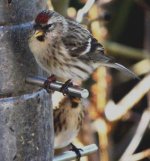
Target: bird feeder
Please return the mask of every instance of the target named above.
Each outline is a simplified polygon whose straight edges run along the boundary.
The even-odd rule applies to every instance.
[[[39,70],[33,57],[28,48],[27,38],[31,28],[32,21],[35,17],[41,10],[46,8],[46,0],[14,0],[10,1],[4,0],[0,0],[0,68],[0,161],[51,161],[53,157],[53,121],[51,103],[51,98],[49,94],[44,90],[39,90],[39,88],[25,83],[25,79],[29,74],[34,75],[40,75]]]

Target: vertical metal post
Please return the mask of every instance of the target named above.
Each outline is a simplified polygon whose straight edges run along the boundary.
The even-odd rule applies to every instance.
[[[35,75],[33,74],[37,75],[38,69],[34,59],[32,55],[29,50],[28,44],[27,42],[28,34],[31,28],[31,23],[35,17],[37,13],[41,11],[42,9],[46,8],[46,1],[44,0],[12,0],[12,4],[8,5],[7,0],[0,0],[0,94],[5,95],[3,94],[14,95],[21,92],[23,93],[26,91],[32,91],[34,87],[30,86],[30,87],[24,83],[24,78],[30,74]]]
[[[12,4],[8,5],[7,0],[0,0],[0,161],[51,161],[53,156],[53,121],[51,105],[51,97],[43,90],[37,91],[37,87],[31,85],[25,84],[25,78],[29,75],[39,75],[39,70],[37,65],[32,55],[29,50],[27,42],[27,38],[31,27],[31,22],[35,17],[37,13],[46,8],[47,5],[45,0],[12,0]]]

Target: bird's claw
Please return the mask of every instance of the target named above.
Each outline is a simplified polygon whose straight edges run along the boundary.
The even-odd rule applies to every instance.
[[[73,144],[71,142],[70,146],[71,144],[71,149],[70,150],[75,152],[77,156],[77,161],[80,161],[81,155],[80,151],[84,151],[82,150],[84,149],[78,148]]]
[[[73,86],[73,84],[71,80],[72,79],[70,79],[66,81],[62,86],[60,90],[61,93],[62,91],[63,95],[69,94],[68,93],[68,88],[71,86]]]
[[[52,92],[52,91],[49,87],[50,84],[56,81],[56,79],[55,75],[51,75],[51,76],[47,78],[47,79],[44,83],[43,88],[44,86],[44,90],[45,88],[48,93]]]

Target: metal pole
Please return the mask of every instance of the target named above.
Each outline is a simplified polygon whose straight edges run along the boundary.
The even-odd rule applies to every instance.
[[[70,161],[74,159],[76,159],[77,156],[75,152],[71,151],[67,151],[65,152],[60,155],[54,157],[53,161]],[[81,156],[85,156],[94,152],[98,150],[98,148],[96,144],[93,144],[86,146],[81,149],[84,151],[80,151],[81,155]]]
[[[6,0],[0,0],[0,161],[52,161],[53,157],[53,142],[54,138],[53,127],[53,118],[51,104],[51,95],[47,94],[46,90],[35,91],[40,88],[28,84],[23,81],[30,74],[35,75],[39,75],[39,69],[35,60],[32,53],[31,55],[28,45],[28,35],[32,26],[30,25],[35,17],[41,10],[46,9],[47,4],[46,0],[14,0],[10,1]]]
[[[78,87],[78,89],[76,86],[72,86],[68,88],[68,93],[66,94],[77,97],[86,98],[90,95],[89,94],[88,90]],[[26,78],[26,82],[32,84],[37,85],[41,87],[43,87],[43,85],[46,80],[46,78],[40,77],[30,77],[32,76]],[[60,90],[63,85],[63,83],[61,82],[55,81],[57,82],[53,82],[49,84],[49,89],[56,91],[60,91]]]

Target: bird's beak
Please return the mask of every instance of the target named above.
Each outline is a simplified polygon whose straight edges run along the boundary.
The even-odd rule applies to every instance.
[[[44,32],[41,30],[36,30],[34,34],[34,37],[37,37],[35,38],[39,37],[44,36]]]

